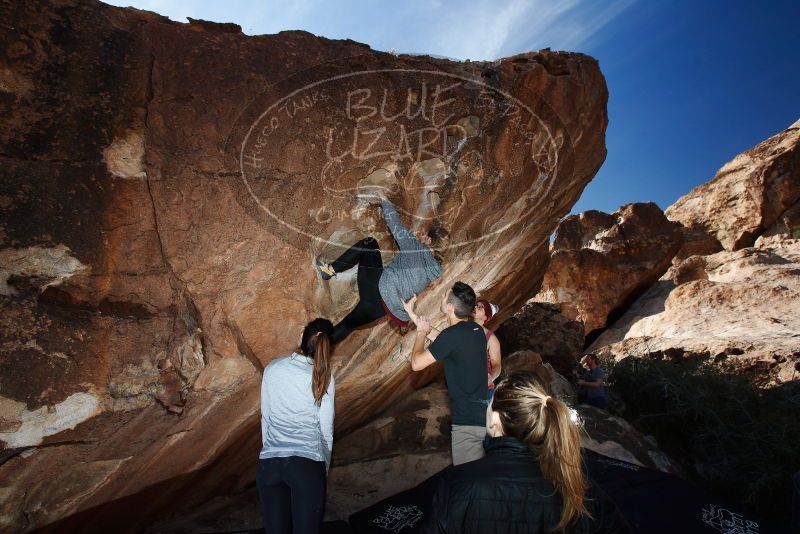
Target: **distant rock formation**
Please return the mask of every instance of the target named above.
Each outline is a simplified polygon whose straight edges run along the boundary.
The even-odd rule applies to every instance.
[[[555,350],[570,361],[588,350],[617,360],[631,355],[718,361],[749,374],[757,383],[767,386],[800,379],[794,365],[800,361],[799,316],[795,311],[800,303],[800,121],[741,155],[723,167],[711,181],[695,188],[663,213],[653,204],[630,204],[611,215],[595,211],[569,216],[560,223],[551,247],[551,258],[540,292],[498,331],[510,341],[506,351],[527,348],[542,353],[545,362],[557,357],[536,347],[575,338],[539,324],[539,319],[520,323],[517,319],[547,305],[552,306],[549,324],[567,324],[568,319],[585,323],[587,350],[578,349],[579,338]]]
[[[591,211],[567,217],[559,225],[550,248],[551,259],[539,293],[534,297],[533,301],[555,303],[563,315],[570,319],[581,321],[587,334],[605,326],[609,314],[655,282],[670,266],[672,258],[681,246],[683,235],[679,225],[669,221],[655,203],[627,204],[611,215],[596,211]]]
[[[123,522],[134,532],[176,506],[188,507],[250,483],[259,446],[259,384],[263,365],[294,350],[302,326],[316,315],[340,319],[354,302],[352,274],[324,283],[314,270],[314,259],[370,233],[378,237],[387,260],[395,251],[382,219],[354,195],[361,187],[384,186],[412,231],[436,220],[450,231],[450,245],[443,251],[445,276],[419,299],[420,313],[435,314],[443,289],[461,278],[502,307],[501,321],[537,291],[547,262],[547,239],[604,161],[607,89],[596,61],[586,55],[545,51],[488,62],[457,63],[423,56],[395,56],[351,41],[322,39],[300,31],[248,38],[234,25],[193,21],[183,25],[146,11],[116,8],[91,0],[4,3],[0,10],[0,360],[0,481],[0,528],[25,532],[41,528],[107,531]],[[337,433],[345,436],[437,375],[411,373],[407,359],[412,339],[382,322],[356,332],[336,348]]]
[[[670,269],[591,345],[590,349],[619,359],[626,356],[690,357],[721,362],[748,373],[759,383],[766,385],[800,379],[793,365],[800,360],[800,315],[796,311],[800,305],[800,226],[797,219],[797,204],[800,197],[800,126],[799,122],[736,158],[722,168],[712,181],[697,188],[677,201],[665,213],[687,227],[687,243],[676,256]],[[706,248],[713,239],[719,244]]]
[[[789,128],[736,157],[720,169],[712,180],[695,188],[667,209],[666,214],[670,220],[678,222],[697,235],[704,235],[718,241],[725,250],[731,251],[753,246],[757,238],[775,226],[796,238],[798,230],[798,214],[800,198],[800,120]]]
[[[722,362],[748,372],[759,382],[766,384],[800,379],[794,368],[794,363],[800,361],[799,316],[796,312],[800,303],[800,241],[777,236],[756,239],[756,246],[729,252],[725,251],[707,256],[692,256],[676,264],[669,276],[661,280],[631,306],[627,312],[595,341],[590,349],[617,358],[628,356],[653,356],[673,358],[691,357]]]

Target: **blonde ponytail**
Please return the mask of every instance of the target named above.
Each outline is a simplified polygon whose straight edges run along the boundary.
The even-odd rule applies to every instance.
[[[572,420],[569,408],[560,400],[549,395],[547,387],[539,382],[533,373],[512,373],[496,386],[491,408],[499,414],[506,435],[515,437],[528,445],[537,455],[543,475],[562,496],[563,508],[560,520],[555,527],[556,532],[562,530],[583,515],[590,516],[584,498],[587,486],[581,463],[579,428]]]

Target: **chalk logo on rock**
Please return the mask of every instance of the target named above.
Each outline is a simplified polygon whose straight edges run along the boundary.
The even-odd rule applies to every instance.
[[[390,506],[379,516],[374,519],[373,523],[378,527],[388,531],[397,533],[406,528],[411,528],[423,517],[423,512],[415,505],[407,506]]]
[[[723,508],[711,504],[706,508],[702,508],[702,520],[707,525],[723,534],[758,534],[760,530],[757,522],[746,519],[741,515]]]
[[[434,221],[448,229],[455,239],[450,246],[474,242],[508,229],[531,213],[544,200],[555,179],[564,133],[553,134],[550,127],[530,107],[482,78],[430,70],[388,69],[338,73],[323,72],[305,73],[301,80],[266,93],[271,101],[260,101],[263,110],[251,123],[240,145],[239,164],[243,186],[252,203],[266,216],[262,220],[273,229],[323,241],[344,222],[367,233],[375,221],[368,206],[381,196],[393,201],[414,232]],[[471,216],[484,212],[483,226],[454,234],[451,227],[466,210]]]

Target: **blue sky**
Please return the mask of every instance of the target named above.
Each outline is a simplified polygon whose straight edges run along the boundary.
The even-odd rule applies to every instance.
[[[265,34],[297,28],[330,38],[347,38],[366,43],[377,50],[441,55],[457,59],[487,60],[543,48],[584,52],[598,58],[609,88],[609,127],[607,133],[608,158],[572,211],[595,209],[611,212],[628,202],[653,201],[664,209],[693,187],[712,178],[717,169],[733,157],[800,119],[800,45],[797,40],[800,0],[743,1],[739,0],[509,0],[447,1],[443,0],[375,1],[304,0],[286,3],[268,0],[114,0],[107,3],[155,11],[181,22],[187,17],[239,24],[248,35]]]

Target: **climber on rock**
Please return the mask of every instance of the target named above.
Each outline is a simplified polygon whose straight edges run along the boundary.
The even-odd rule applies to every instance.
[[[359,301],[353,310],[340,322],[336,325],[331,339],[333,343],[339,342],[355,329],[387,315],[391,322],[402,328],[407,327],[410,319],[403,306],[404,301],[423,290],[441,275],[443,269],[430,248],[440,248],[447,233],[441,226],[433,225],[416,236],[404,225],[393,204],[380,195],[374,195],[373,200],[380,203],[387,226],[400,249],[388,266],[383,266],[378,243],[371,235],[357,242],[331,264],[318,259],[316,265],[323,279],[328,280],[339,273],[357,266],[357,282],[359,293]]]
[[[449,326],[442,330],[430,346],[425,349],[425,338],[431,330],[430,321],[425,316],[416,317],[417,332],[411,356],[412,371],[419,371],[438,361],[444,365],[447,386],[450,397],[452,426],[451,449],[453,464],[457,465],[482,458],[484,454],[483,441],[486,431],[485,423],[488,400],[487,373],[487,340],[482,327],[471,319],[476,303],[476,298],[473,288],[462,282],[456,282],[445,294],[441,303],[441,311],[446,315]]]

